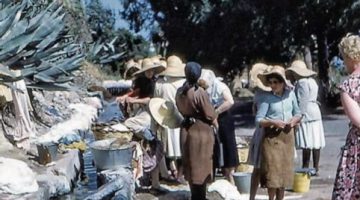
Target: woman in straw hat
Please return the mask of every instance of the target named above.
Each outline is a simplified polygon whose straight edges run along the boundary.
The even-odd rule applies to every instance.
[[[320,150],[322,148],[325,146],[325,140],[321,114],[319,106],[317,99],[318,93],[318,85],[313,77],[317,74],[314,71],[307,69],[306,65],[303,61],[299,60],[295,60],[291,65],[286,71],[286,76],[295,86],[295,92],[303,118],[296,132],[295,137],[296,147],[302,149],[302,168],[309,168],[311,152],[313,156],[313,166],[317,172],[313,175],[318,175],[319,168]]]
[[[212,70],[203,69],[199,81],[204,83],[204,88],[208,94],[210,100],[212,104],[215,108],[215,111],[218,115],[218,119],[219,127],[218,132],[219,138],[223,146],[223,150],[224,166],[219,166],[215,165],[214,167],[221,168],[223,169],[223,173],[226,178],[230,183],[234,184],[233,174],[235,170],[235,167],[239,165],[235,135],[235,130],[234,119],[232,115],[229,111],[232,106],[234,102],[231,92],[228,86],[217,78]],[[215,164],[217,164],[217,157],[215,154]]]
[[[341,93],[341,100],[344,110],[350,121],[350,129],[347,136],[346,142],[342,150],[342,154],[337,171],[332,197],[333,200],[348,199],[359,199],[360,195],[360,170],[359,166],[360,158],[359,159],[360,151],[359,145],[360,125],[360,109],[359,105],[360,101],[360,37],[357,35],[351,35],[349,34],[343,37],[339,45],[339,50],[346,66],[346,70],[351,75],[340,85]]]
[[[263,129],[257,126],[252,137],[249,147],[248,163],[254,167],[251,178],[250,196],[250,200],[254,200],[256,195],[260,179],[260,175],[261,149],[261,142],[263,138]],[[252,66],[250,73],[250,87],[254,88],[253,109],[253,114],[256,115],[258,108],[263,100],[264,96],[266,96],[267,92],[271,91],[271,88],[264,85],[258,77],[258,74],[262,73],[266,70],[268,66],[263,63],[257,63]]]
[[[142,61],[142,69],[135,73],[136,77],[133,83],[133,93],[120,98],[120,101],[124,99],[126,106],[131,106],[136,103],[139,106],[133,111],[134,116],[130,117],[125,121],[125,125],[139,137],[144,138],[148,140],[152,140],[154,138],[150,132],[151,118],[147,106],[150,100],[153,96],[155,85],[155,75],[163,71],[166,68],[158,63],[154,63],[151,59],[147,58]]]
[[[160,97],[174,104],[176,104],[175,100],[176,92],[185,82],[185,73],[184,71],[185,65],[178,56],[172,55],[167,58],[166,63],[166,68],[163,72],[159,74],[160,77],[157,81],[155,87],[154,97]],[[157,132],[160,136],[161,140],[163,141],[167,158],[170,159],[170,168],[173,176],[177,181],[181,183],[185,183],[180,163],[181,154],[180,145],[180,128],[176,127],[172,127],[172,128],[161,125],[163,124],[158,124],[161,126],[157,130]],[[175,105],[175,109],[172,117],[181,115]],[[178,165],[177,165],[176,161],[178,161]]]
[[[258,75],[263,84],[271,88],[271,92],[267,92],[258,108],[256,116],[256,124],[264,129],[264,133],[262,145],[261,170],[261,182],[268,190],[269,199],[273,200],[276,195],[276,199],[280,200],[284,198],[284,191],[285,187],[291,187],[293,183],[294,161],[294,146],[295,144],[293,127],[297,125],[301,119],[301,113],[294,92],[286,87],[287,85],[284,68],[280,66],[269,66],[264,72]]]
[[[189,182],[192,200],[206,200],[206,184],[212,180],[212,176],[214,136],[212,125],[217,126],[216,115],[215,110],[211,103],[205,90],[198,86],[197,82],[201,74],[201,67],[198,63],[192,62],[188,62],[185,67],[186,81],[182,87],[178,89],[176,97],[176,104],[179,111],[185,118],[181,128],[181,140],[182,160],[183,162],[185,179]]]

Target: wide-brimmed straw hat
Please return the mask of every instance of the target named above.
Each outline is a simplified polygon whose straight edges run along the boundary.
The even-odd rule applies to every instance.
[[[141,69],[135,73],[133,74],[136,75],[140,74],[148,70],[153,69],[155,70],[155,74],[158,74],[165,70],[165,66],[162,66],[161,63],[154,59],[148,58],[144,58],[141,65]]]
[[[291,86],[291,85],[287,79],[286,80],[285,73],[285,69],[282,67],[278,65],[274,65],[276,66],[268,66],[266,70],[263,72],[259,74],[258,73],[258,78],[260,79],[264,86],[269,86],[268,79],[267,81],[267,76],[272,75],[272,74],[277,75],[281,78],[282,78],[284,83],[289,86]]]
[[[167,128],[176,128],[180,127],[181,120],[180,116],[175,114],[176,112],[177,114],[175,105],[171,102],[164,99],[155,97],[156,98],[151,98],[150,102],[149,103],[149,108],[151,115],[156,122],[161,126]]]
[[[128,78],[132,77],[133,74],[141,69],[140,65],[132,59],[128,61],[125,65],[125,69],[124,76],[123,74],[124,79],[128,79]]]
[[[263,73],[268,67],[269,66],[263,63],[257,63],[253,65],[250,72],[250,87],[254,87],[253,88],[257,87],[262,90],[267,91],[271,91],[271,88],[264,85],[260,79],[258,78],[258,74]]]
[[[316,75],[317,73],[307,68],[306,64],[302,61],[300,60],[297,60],[293,61],[290,67],[286,69],[285,74],[286,72],[286,76],[289,76],[290,73],[294,73],[301,77],[310,77]]]
[[[166,68],[160,75],[172,77],[185,77],[185,65],[180,58],[174,55],[168,57],[166,63],[167,61],[167,66]]]

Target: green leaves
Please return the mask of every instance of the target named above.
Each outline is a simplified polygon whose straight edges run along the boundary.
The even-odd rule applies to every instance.
[[[0,62],[9,66],[7,67],[0,67],[0,82],[5,81],[13,81],[24,77],[31,86],[46,89],[50,89],[52,84],[56,88],[64,88],[56,84],[73,80],[70,72],[79,68],[84,57],[82,52],[81,45],[72,42],[68,42],[69,37],[74,37],[65,34],[65,19],[66,14],[62,5],[55,1],[48,5],[44,4],[44,1],[30,3],[31,1],[24,0],[16,4],[8,2],[4,2],[4,6],[0,10]],[[16,77],[8,68],[22,69],[22,77]],[[44,83],[49,86],[44,88]]]

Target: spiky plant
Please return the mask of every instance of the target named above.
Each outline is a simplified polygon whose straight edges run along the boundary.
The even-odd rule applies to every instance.
[[[15,80],[18,78],[13,76],[8,69],[18,69],[22,70],[22,76],[26,79],[28,87],[34,87],[44,89],[64,89],[64,83],[72,80],[71,72],[79,67],[83,59],[82,45],[74,43],[76,37],[67,34],[69,29],[64,22],[65,12],[62,5],[56,1],[48,5],[43,1],[36,1],[25,0],[21,1],[5,1],[1,3],[0,18],[0,61],[4,66],[0,68],[0,73],[8,79],[6,79],[0,76],[0,82]]]

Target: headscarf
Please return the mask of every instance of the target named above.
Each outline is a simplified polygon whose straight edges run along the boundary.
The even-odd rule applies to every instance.
[[[198,88],[197,82],[201,75],[201,65],[195,62],[187,62],[185,68],[185,76],[186,80],[183,86],[182,90],[182,94],[186,94],[188,90],[192,87]]]
[[[213,105],[218,106],[217,104],[221,102],[218,101],[221,101],[222,97],[222,93],[224,89],[221,84],[221,81],[216,77],[214,72],[212,70],[204,69],[203,68],[202,73],[200,79],[205,80],[208,87],[206,90],[206,91],[208,94]]]

